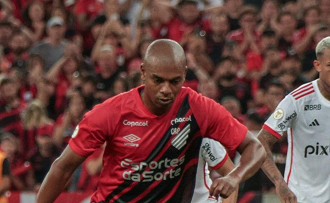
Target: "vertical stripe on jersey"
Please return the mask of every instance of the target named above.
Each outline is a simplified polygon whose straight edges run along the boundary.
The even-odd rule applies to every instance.
[[[180,166],[182,171],[187,169],[185,167],[190,160],[194,158],[198,159],[199,151],[199,147],[201,143],[201,137],[195,139],[196,135],[199,130],[196,120],[192,114],[191,116],[191,122],[177,123],[171,126],[166,132],[161,140],[153,150],[152,152],[145,161],[145,162],[149,163],[155,159],[155,157],[159,156],[158,160],[162,160],[166,158],[178,158],[180,154],[185,154],[185,159],[184,163]],[[144,193],[152,184],[154,187],[149,193],[142,197],[141,202],[155,202],[159,200],[168,194],[172,190],[174,186],[180,178],[184,180],[181,181],[180,187],[188,186],[190,184],[195,185],[194,179],[193,181],[191,176],[185,181],[186,177],[184,177],[182,172],[181,175],[174,178],[166,181],[162,181],[155,186],[156,182],[155,181],[147,182],[135,182],[128,180],[126,180],[108,195],[105,200],[100,202],[108,202],[113,199],[116,202],[128,202],[138,198],[138,195]],[[184,147],[179,150],[172,145],[161,155],[160,153],[162,152],[166,144],[170,142],[172,137],[171,130],[172,127],[177,127],[181,125],[183,130],[186,126],[190,125],[190,129],[189,136],[187,139],[188,144]],[[186,96],[181,105],[175,118],[181,118],[186,116],[190,109],[190,106],[188,100],[188,96]],[[183,196],[179,193],[183,188],[179,188],[173,196],[173,201],[179,200],[178,198]],[[158,171],[162,173],[168,169],[164,167],[162,168],[153,170],[155,175]],[[142,170],[134,173],[141,175],[144,171],[149,171],[149,167]],[[197,161],[191,169],[192,171],[197,169]],[[129,187],[131,187],[127,193],[119,194]],[[191,192],[190,199],[192,198],[192,190]],[[131,186],[134,182],[136,185]],[[121,196],[117,199],[118,194]],[[190,148],[186,147],[190,145]],[[193,177],[195,178],[195,173]],[[181,185],[183,183],[186,185]],[[196,169],[193,169],[194,166]]]
[[[291,157],[290,162],[289,170],[286,183],[289,184],[289,180],[291,175],[292,170],[293,154],[293,131],[291,127],[290,132],[291,132],[290,135],[291,139],[290,154]]]

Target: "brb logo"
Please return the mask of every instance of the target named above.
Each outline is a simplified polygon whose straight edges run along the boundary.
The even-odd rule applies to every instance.
[[[315,146],[311,145],[307,145],[305,148],[304,153],[304,157],[307,158],[307,156],[314,155],[322,156],[323,155],[328,156],[330,152],[330,145],[321,145],[317,142]]]

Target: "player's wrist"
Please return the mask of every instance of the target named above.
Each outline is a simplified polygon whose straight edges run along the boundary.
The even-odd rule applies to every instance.
[[[277,187],[282,187],[284,185],[288,186],[287,185],[287,184],[284,180],[283,178],[279,178],[275,180],[274,181],[274,185]]]

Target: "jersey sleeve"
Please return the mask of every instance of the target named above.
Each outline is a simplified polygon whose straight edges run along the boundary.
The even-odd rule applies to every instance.
[[[242,124],[237,120],[221,105],[213,100],[196,93],[196,95],[193,94],[191,100],[191,108],[198,124],[200,128],[201,133],[203,137],[208,137],[218,141],[228,150],[234,150],[238,147],[245,137],[247,133],[247,127]]]
[[[111,137],[114,133],[117,123],[119,119],[118,117],[115,112],[117,112],[117,115],[119,114],[115,107],[113,107],[111,103],[106,104],[97,105],[97,106],[85,115],[81,122],[77,125],[75,130],[73,133],[69,143],[70,148],[75,152],[80,155],[85,157],[93,153],[96,149],[100,148],[102,144],[106,141],[111,139]]]
[[[217,169],[221,167],[225,162],[228,158],[228,154],[227,154],[225,149],[219,142],[209,138],[203,138],[201,146],[201,153],[202,157],[208,165],[209,165],[211,169]]]
[[[279,139],[283,136],[283,132],[287,131],[287,129],[291,127],[292,123],[292,122],[297,116],[297,112],[294,104],[291,95],[287,95],[279,104],[275,110],[267,120],[263,126],[263,128]]]

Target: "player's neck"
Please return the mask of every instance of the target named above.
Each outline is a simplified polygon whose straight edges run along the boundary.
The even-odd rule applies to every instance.
[[[142,101],[145,106],[149,111],[150,112],[155,115],[158,116],[160,116],[167,112],[167,109],[161,109],[157,108],[153,105],[152,101],[149,100],[146,96],[144,92],[144,89],[143,89],[139,91],[140,95]]]
[[[319,86],[320,91],[324,98],[325,97],[329,102],[330,100],[330,86],[329,86],[323,82],[322,81],[320,78],[317,82],[318,88]]]

